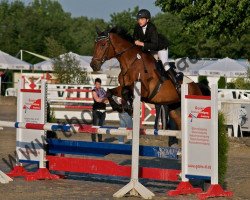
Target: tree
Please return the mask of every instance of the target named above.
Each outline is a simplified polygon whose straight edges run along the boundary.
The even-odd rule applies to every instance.
[[[120,26],[127,30],[132,36],[133,32],[136,22],[136,16],[139,10],[139,8],[138,6],[133,9],[134,10],[128,9],[127,11],[123,11],[119,13],[115,13],[111,14],[111,20],[110,22],[112,26]]]
[[[58,42],[58,41],[51,37],[47,37],[46,39],[45,37],[46,51],[46,55],[51,58],[53,58],[57,57],[62,54],[66,53],[66,51],[65,47]]]
[[[196,50],[194,48],[195,43],[196,45],[197,38],[194,36],[189,36],[184,32],[183,31],[184,24],[181,19],[177,16],[168,12],[166,13],[156,15],[153,19],[154,24],[156,25],[157,29],[160,33],[166,37],[169,42],[169,53],[170,57],[174,58],[183,57],[189,57],[193,58],[197,56]]]
[[[69,54],[64,54],[63,56],[55,58],[53,62],[53,65],[54,73],[59,83],[64,84],[85,84],[87,81],[87,73],[86,71],[81,69],[80,66],[80,61],[79,61],[72,55],[68,53]]]
[[[215,57],[220,58],[224,57],[239,58],[249,58],[250,52],[249,48],[250,40],[250,22],[249,18],[250,8],[250,0],[230,0],[224,1],[220,0],[216,1],[194,0],[156,0],[156,5],[160,7],[163,12],[170,13],[179,18],[183,24],[182,29],[182,34],[180,38],[183,42],[188,41],[185,48],[191,50],[186,50],[187,56],[191,57]]]
[[[83,55],[91,55],[93,51],[94,46],[94,42],[97,36],[96,30],[95,28],[96,26],[104,30],[108,25],[104,20],[100,19],[89,19],[86,17],[79,17],[73,19],[71,24],[69,28],[69,33],[67,33],[71,36],[72,40],[72,47],[70,50],[80,54]]]
[[[179,15],[184,22],[187,30],[192,32],[198,29],[203,29],[204,36],[218,36],[223,35],[231,37],[232,36],[240,36],[244,34],[249,27],[250,23],[249,17],[250,9],[250,0],[229,0],[225,1],[221,0],[216,1],[198,0],[156,0],[156,5],[161,7],[162,11],[171,13]]]
[[[23,2],[19,1],[15,1],[11,3],[7,1],[1,1],[0,4],[0,38],[1,38],[0,42],[1,50],[5,51],[13,55],[14,55],[20,50],[19,45],[19,44],[23,42],[22,36],[22,32],[25,30],[23,26],[24,26],[23,20],[22,19],[26,18],[25,13],[25,6]]]

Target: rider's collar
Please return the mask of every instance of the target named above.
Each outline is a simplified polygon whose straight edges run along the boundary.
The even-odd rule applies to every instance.
[[[142,30],[144,34],[145,34],[147,26],[147,23],[146,25],[142,27]]]

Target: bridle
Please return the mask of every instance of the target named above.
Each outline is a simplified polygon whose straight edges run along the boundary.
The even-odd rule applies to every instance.
[[[108,57],[110,46],[111,45],[115,54],[114,57],[118,58],[119,57],[124,53],[130,49],[136,46],[135,44],[132,45],[119,52],[116,52],[115,48],[113,44],[110,39],[110,35],[109,32],[107,36],[98,36],[95,41],[96,42],[103,41],[101,40],[107,41],[108,45],[104,52],[103,57],[99,59],[100,58],[93,58],[93,60],[95,60],[99,62],[101,62],[102,65],[108,58]]]

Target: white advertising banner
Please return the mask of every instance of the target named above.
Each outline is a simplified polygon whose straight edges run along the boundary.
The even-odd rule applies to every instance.
[[[211,176],[211,118],[211,101],[206,99],[205,97],[198,99],[190,98],[187,94],[186,99],[188,104],[187,111],[187,116],[185,116],[187,123],[187,146],[188,144],[187,151],[187,156],[188,160],[187,167],[187,175],[206,176]]]
[[[188,179],[196,179],[211,180],[211,184],[218,184],[218,109],[217,94],[218,92],[217,85],[212,85],[211,90],[211,96],[204,96],[188,95],[188,87],[185,83],[182,87],[182,104],[181,102],[182,114],[182,181],[188,181]]]
[[[45,95],[41,92],[46,92],[45,88],[42,88],[42,90],[26,89],[22,88],[24,84],[20,81],[18,90],[18,98],[17,103],[18,101],[17,120],[18,122],[33,123],[37,123],[44,124],[46,121],[46,115],[43,113],[46,113],[45,109],[46,107]],[[17,141],[16,148],[19,162],[30,161],[40,161],[42,166],[45,158],[45,154],[43,144],[44,146],[44,140],[46,131],[42,130],[18,129],[17,130]],[[42,83],[43,87],[45,87],[45,84]]]

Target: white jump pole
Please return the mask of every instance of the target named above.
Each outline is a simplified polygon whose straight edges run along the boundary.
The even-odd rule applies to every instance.
[[[1,82],[2,84],[1,78],[1,74],[0,77],[0,97],[1,95]]]
[[[139,177],[139,142],[140,122],[140,111],[141,91],[141,83],[142,82],[138,81],[136,82],[135,83],[134,91],[133,112],[133,125],[132,146],[132,160],[131,173],[131,177],[130,182],[113,195],[113,197],[118,197],[118,198],[122,197],[130,191],[130,195],[135,196],[141,195],[144,199],[150,199],[155,195],[149,190],[140,183],[138,179]]]

